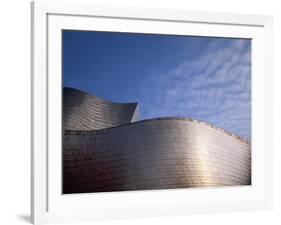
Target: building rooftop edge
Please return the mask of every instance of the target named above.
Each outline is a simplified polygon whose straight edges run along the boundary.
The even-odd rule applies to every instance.
[[[232,133],[216,126],[200,120],[182,117],[158,117],[160,118],[156,118],[141,120],[129,123],[116,126],[97,130],[66,130],[65,129],[64,134],[68,135],[69,134],[101,134],[106,132],[110,130],[126,126],[132,126],[136,124],[154,121],[169,120],[174,120],[174,121],[178,120],[194,122],[200,124],[202,124],[209,127],[219,131],[238,140],[248,144],[250,145],[250,141],[238,135]]]
[[[63,90],[73,90],[77,92],[82,93],[82,94],[90,96],[90,97],[98,99],[98,100],[112,104],[116,104],[129,105],[133,105],[137,106],[138,104],[138,102],[126,102],[124,103],[120,102],[116,102],[106,99],[103,98],[89,93],[72,87],[63,87]]]

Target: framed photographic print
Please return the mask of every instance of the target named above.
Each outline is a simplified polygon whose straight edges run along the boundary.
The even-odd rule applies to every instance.
[[[60,222],[167,215],[261,209],[272,207],[272,132],[273,128],[272,65],[272,18],[268,16],[243,15],[140,8],[113,7],[85,4],[40,2],[32,2],[32,89],[32,200],[31,198],[33,224]]]

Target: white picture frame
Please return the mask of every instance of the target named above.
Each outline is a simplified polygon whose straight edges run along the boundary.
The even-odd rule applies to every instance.
[[[272,17],[268,16],[229,14],[225,13],[193,12],[178,10],[172,10],[125,7],[111,7],[99,5],[37,1],[32,3],[32,148],[31,152],[32,170],[31,178],[32,180],[31,217],[34,224],[95,220],[157,216],[178,215],[193,213],[219,212],[245,210],[267,209],[272,208],[273,190],[273,98]],[[61,195],[61,173],[57,173],[61,168],[61,91],[61,29],[145,32],[154,32],[166,34],[188,34],[192,35],[251,38],[253,42],[252,61],[252,157],[252,185],[248,187],[207,188],[172,190],[105,193],[80,194],[65,196]]]

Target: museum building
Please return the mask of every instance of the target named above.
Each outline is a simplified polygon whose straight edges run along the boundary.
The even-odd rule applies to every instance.
[[[78,193],[141,190],[205,187],[251,185],[251,146],[248,141],[238,136],[204,122],[188,118],[168,117],[143,120],[139,120],[138,103],[116,103],[99,98],[73,88],[64,88],[63,97],[63,193]]]

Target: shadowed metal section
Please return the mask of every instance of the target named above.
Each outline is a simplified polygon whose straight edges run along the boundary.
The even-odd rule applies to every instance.
[[[138,120],[137,103],[117,103],[105,100],[88,94],[79,90],[71,88],[63,88],[63,122],[64,130],[94,130],[106,128],[128,123]]]
[[[245,185],[251,185],[251,157],[250,144],[244,140],[223,130],[199,121],[180,118],[161,118],[157,119],[146,120],[110,128],[93,131],[65,131],[64,137],[63,166],[63,193],[97,192],[116,191],[162,189],[198,187]]]

